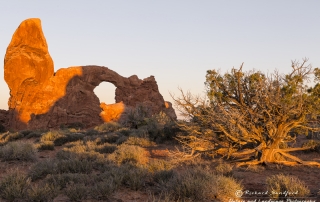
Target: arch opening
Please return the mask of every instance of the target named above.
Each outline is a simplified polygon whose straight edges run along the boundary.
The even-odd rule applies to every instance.
[[[95,95],[99,98],[99,102],[101,103],[104,102],[106,104],[114,104],[115,102],[115,94],[116,86],[115,88],[114,84],[107,82],[102,82],[96,87],[95,87],[94,91]]]

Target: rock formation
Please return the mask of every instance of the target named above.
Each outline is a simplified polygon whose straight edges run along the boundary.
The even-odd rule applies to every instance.
[[[100,117],[102,118],[104,122],[117,121],[119,121],[122,115],[125,111],[125,106],[122,101],[121,102],[113,104],[106,104],[102,102],[100,105],[102,112],[100,113]]]
[[[170,103],[165,101],[159,92],[157,84],[153,76],[147,78],[142,80],[135,75],[128,78],[122,76],[111,70],[106,67],[98,66],[83,66],[63,68],[54,73],[53,62],[49,54],[47,44],[41,28],[41,23],[39,19],[29,19],[22,22],[14,34],[6,52],[4,63],[4,70],[5,80],[10,88],[9,111],[6,115],[8,120],[7,124],[8,128],[15,129],[56,128],[63,124],[68,124],[77,122],[81,122],[87,127],[94,126],[100,124],[104,121],[115,121],[125,117],[125,111],[129,108],[134,108],[139,105],[145,106],[151,110],[151,114],[155,114],[163,111],[171,118],[176,119],[176,115]],[[102,82],[108,82],[113,83],[116,87],[115,97],[116,103],[112,105],[102,104],[92,90]]]
[[[8,111],[4,110],[0,110],[0,130],[1,132],[1,127],[5,127],[5,129],[8,125]]]

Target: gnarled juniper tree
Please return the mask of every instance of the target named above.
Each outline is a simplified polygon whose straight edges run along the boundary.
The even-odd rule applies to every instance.
[[[181,128],[186,131],[188,135],[181,135],[176,138],[192,150],[192,154],[204,152],[223,155],[238,160],[240,165],[278,163],[292,165],[297,164],[316,165],[320,167],[320,163],[301,160],[288,152],[310,149],[292,147],[287,143],[295,141],[297,134],[302,134],[308,131],[319,131],[319,126],[317,122],[320,111],[320,84],[316,82],[320,81],[320,70],[307,65],[307,58],[301,63],[292,61],[292,72],[282,75],[276,71],[267,75],[259,71],[242,72],[242,66],[238,69],[232,69],[230,73],[221,74],[214,70],[207,70],[205,85],[207,89],[207,95],[203,98],[186,93],[181,90],[181,97],[172,96],[178,109],[184,116],[189,118],[187,122],[178,123]],[[313,74],[316,84],[312,87],[306,85]]]

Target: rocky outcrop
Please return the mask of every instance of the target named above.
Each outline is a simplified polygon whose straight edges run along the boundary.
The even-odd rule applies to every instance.
[[[8,123],[8,111],[4,110],[0,110],[0,132],[3,132],[1,131],[7,129]]]
[[[100,105],[102,112],[100,113],[100,117],[102,118],[104,122],[108,122],[112,121],[115,122],[120,120],[120,119],[123,115],[123,113],[125,113],[126,108],[122,101],[121,102],[113,104],[106,104],[102,102]]]
[[[146,106],[150,111],[152,115],[163,111],[172,118],[177,119],[170,103],[164,101],[163,97],[159,92],[157,84],[153,76],[141,80],[136,75],[126,78],[107,68],[102,66],[83,66],[63,68],[54,73],[53,63],[48,51],[47,44],[41,28],[41,23],[39,19],[29,19],[22,22],[14,34],[12,40],[7,49],[4,65],[5,79],[10,89],[9,110],[7,115],[8,119],[8,126],[13,129],[56,128],[63,124],[67,124],[79,122],[88,127],[94,126],[100,124],[104,121],[113,121],[125,118],[125,114],[120,111],[128,107],[133,108],[139,105]],[[108,82],[112,83],[116,86],[115,99],[117,104],[111,105],[106,105],[100,102],[98,98],[92,90],[102,82]]]

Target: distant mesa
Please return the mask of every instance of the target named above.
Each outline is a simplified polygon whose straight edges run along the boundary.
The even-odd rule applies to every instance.
[[[131,76],[127,78],[120,75],[106,67],[100,66],[82,66],[63,68],[54,73],[54,66],[53,61],[48,51],[48,46],[42,30],[40,18],[32,18],[22,22],[13,35],[12,39],[7,49],[4,61],[4,78],[10,89],[10,97],[8,103],[9,107],[9,111],[0,110],[0,122],[7,128],[18,130],[25,129],[48,128],[56,128],[63,124],[69,124],[77,122],[83,123],[87,127],[91,127],[106,122],[124,120],[129,109],[132,109],[138,106],[143,106],[149,109],[151,115],[163,112],[173,119],[177,118],[171,103],[165,102],[162,96],[159,92],[157,84],[153,76],[141,80],[135,75]],[[108,105],[100,102],[93,90],[102,82],[109,82],[115,85],[116,89],[115,94],[115,104]]]

